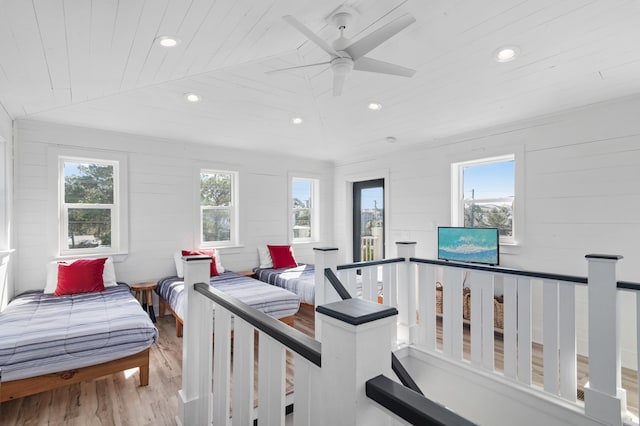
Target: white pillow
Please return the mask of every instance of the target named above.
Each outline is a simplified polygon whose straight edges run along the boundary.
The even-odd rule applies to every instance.
[[[214,252],[215,254],[216,268],[219,274],[221,274],[225,272],[225,269],[221,263],[220,250],[217,249],[216,248]]]
[[[268,247],[264,246],[265,247],[259,247],[258,249],[260,268],[273,268],[273,265],[271,256]]]
[[[174,252],[174,260],[176,268],[176,275],[180,278],[184,278],[184,271],[182,259],[182,250]],[[220,274],[226,271],[222,264],[220,258],[220,254],[218,249],[214,249],[214,255],[216,264],[216,268],[219,274]]]
[[[47,269],[46,282],[44,292],[46,294],[53,294],[56,290],[58,278],[58,261],[52,261],[47,264]],[[108,257],[104,264],[103,279],[105,288],[117,286],[115,270],[112,258]],[[71,263],[80,259],[75,259],[67,262]]]
[[[174,259],[176,270],[176,274],[179,278],[183,278],[184,276],[182,257],[181,251],[178,251],[174,252]]]

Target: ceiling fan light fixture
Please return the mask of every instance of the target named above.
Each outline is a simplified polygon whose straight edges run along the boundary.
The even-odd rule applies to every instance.
[[[374,111],[380,111],[382,108],[382,104],[375,102],[370,102],[368,105],[368,109]]]
[[[495,51],[494,55],[494,59],[498,62],[502,63],[509,62],[513,60],[518,56],[520,51],[517,46],[503,46]]]
[[[295,125],[301,124],[303,121],[303,119],[299,117],[293,117],[291,120],[291,122]]]
[[[164,35],[165,36],[160,36],[155,39],[158,44],[163,47],[169,48],[177,46],[180,42],[180,39],[174,36]]]
[[[203,98],[199,95],[195,93],[185,93],[184,95],[184,99],[189,102],[194,103],[200,102],[202,99]]]

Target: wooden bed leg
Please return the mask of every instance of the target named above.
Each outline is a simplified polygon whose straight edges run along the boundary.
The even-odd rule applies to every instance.
[[[166,311],[166,304],[167,302],[161,297],[159,297],[159,308],[158,317],[162,317],[165,315]]]
[[[147,364],[139,367],[139,372],[140,386],[147,386],[149,383],[149,365]]]
[[[183,325],[176,316],[175,320],[176,324],[176,337],[183,337]]]

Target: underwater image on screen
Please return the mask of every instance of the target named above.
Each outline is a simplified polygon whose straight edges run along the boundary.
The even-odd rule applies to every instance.
[[[499,247],[498,232],[497,228],[475,228],[453,227],[438,227],[438,259],[447,260],[495,265],[499,265]]]

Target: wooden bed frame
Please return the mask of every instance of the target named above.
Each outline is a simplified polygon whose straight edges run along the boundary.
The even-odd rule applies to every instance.
[[[171,313],[175,320],[176,328],[176,337],[183,337],[183,322],[171,307],[169,303],[162,296],[158,295],[159,301],[159,309],[158,316],[163,317],[167,310]],[[279,320],[288,325],[292,327],[294,326],[294,314],[286,317],[280,318]]]
[[[122,371],[133,368],[139,368],[139,372],[140,386],[147,386],[149,379],[149,356],[150,348],[147,348],[137,354],[107,362],[91,366],[69,370],[28,378],[4,382],[0,386],[0,403],[6,401],[15,399],[43,392],[68,385],[90,380]]]

